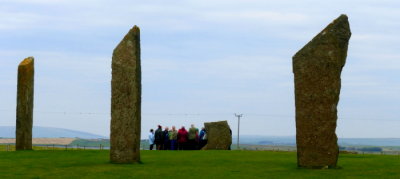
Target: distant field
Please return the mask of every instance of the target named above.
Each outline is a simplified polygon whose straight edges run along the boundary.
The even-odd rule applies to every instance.
[[[0,152],[0,178],[112,178],[125,178],[129,177],[146,178],[191,178],[189,177],[199,178],[315,178],[400,178],[400,156],[342,154],[339,159],[339,164],[342,168],[341,169],[319,170],[296,169],[296,152],[250,151],[142,151],[142,164],[110,164],[108,161],[109,151],[105,150],[101,151],[96,150],[80,151],[33,151],[11,152]]]
[[[73,146],[67,146],[67,148],[65,148],[65,146],[58,145],[60,146],[54,146],[54,147],[51,145],[47,145],[43,146],[32,146],[33,150],[65,150],[83,150],[83,148],[77,148]],[[0,145],[0,152],[6,152],[15,151],[15,145]],[[90,148],[86,148],[85,150],[90,150]]]
[[[110,139],[91,139],[69,138],[33,138],[33,143],[36,149],[47,150],[53,150],[53,148],[60,149],[65,149],[69,150],[78,149],[109,149],[110,145]],[[364,153],[384,155],[400,155],[400,146],[386,146],[352,145],[344,145],[340,146],[340,151],[344,151],[352,153],[358,153],[362,154]],[[266,144],[259,145],[255,144],[241,144],[240,147],[241,150],[253,150],[260,151],[264,150],[275,151],[296,151],[296,146],[294,145],[272,144],[274,145]],[[6,151],[13,150],[15,143],[15,139],[5,138],[0,138],[0,151]],[[148,140],[141,140],[141,144],[140,148],[143,150],[148,150],[149,148]],[[398,139],[380,139],[382,140],[375,139],[375,143],[381,143],[388,142],[392,140],[396,142]],[[235,144],[231,145],[232,150],[236,150],[237,148]],[[368,139],[363,140],[359,139],[361,141],[368,141],[373,139]],[[8,145],[11,144],[10,146],[1,146],[4,145]],[[277,139],[275,138],[274,140],[279,140]]]
[[[48,144],[52,144],[67,145],[71,143],[75,140],[77,139],[73,138],[33,138],[32,141],[33,144],[44,144],[44,145]],[[7,138],[1,139],[0,137],[0,144],[6,144],[15,143],[15,139]]]

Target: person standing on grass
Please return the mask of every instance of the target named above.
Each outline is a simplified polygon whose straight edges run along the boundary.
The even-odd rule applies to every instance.
[[[230,129],[229,129],[231,137],[232,135],[232,130]],[[228,148],[228,150],[231,150],[231,144]]]
[[[165,127],[165,130],[163,132],[163,139],[164,137],[163,146],[163,150],[169,150],[170,148],[169,132],[169,128],[167,127]]]
[[[149,137],[148,141],[149,139],[149,143],[150,147],[149,150],[152,150],[154,145],[155,138],[154,134],[154,130],[152,129],[150,129]]]
[[[164,142],[163,135],[162,126],[160,125],[158,125],[158,127],[156,131],[155,132],[155,142],[157,150],[162,150],[163,148],[163,140]]]
[[[185,128],[183,125],[181,129],[179,129],[177,137],[178,141],[177,140],[178,144],[178,150],[186,150],[187,148],[188,137],[188,133]]]
[[[191,150],[196,150],[197,148],[198,134],[199,130],[196,128],[195,128],[194,124],[192,124],[190,130],[189,128],[188,137],[189,142],[188,142],[190,147],[188,148]]]
[[[177,140],[177,136],[178,132],[176,131],[175,126],[172,126],[172,128],[169,132],[170,146],[170,150],[176,150]]]
[[[203,148],[207,143],[207,137],[205,128],[203,127],[200,132],[199,137],[199,150]]]

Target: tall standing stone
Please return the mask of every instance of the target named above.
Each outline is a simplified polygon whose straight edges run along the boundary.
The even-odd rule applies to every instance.
[[[312,168],[331,168],[336,167],[339,153],[336,134],[337,110],[341,85],[341,72],[346,60],[348,44],[351,34],[347,15],[341,15],[323,30],[298,52],[293,56],[293,66],[295,89],[296,123],[297,158],[299,167]]]
[[[140,145],[141,123],[141,66],[140,35],[140,27],[134,26],[113,51],[112,64],[112,74],[111,91],[112,95],[111,104],[111,136],[110,161],[113,163],[132,163],[140,161]]]
[[[34,90],[34,57],[28,57],[21,62],[18,67],[18,72],[17,95],[17,100],[16,123],[16,150],[32,150],[32,138],[33,116],[33,112]]]
[[[212,122],[204,123],[205,128],[207,137],[207,144],[201,149],[204,150],[229,150],[232,143],[232,133],[227,121],[219,121],[217,122]]]

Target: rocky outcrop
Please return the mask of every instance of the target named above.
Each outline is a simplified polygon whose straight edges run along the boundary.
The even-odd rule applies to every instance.
[[[346,60],[348,44],[351,34],[347,15],[341,15],[324,29],[306,45],[293,56],[293,66],[295,89],[296,123],[297,156],[299,167],[314,168],[331,168],[337,166],[338,152],[337,137],[335,132],[336,128],[337,114],[337,106],[339,99],[341,84],[341,72]]]
[[[207,133],[207,144],[201,149],[204,150],[229,150],[232,143],[232,135],[231,130],[227,122],[228,121],[221,121],[217,122],[214,122],[204,123],[205,129]]]
[[[111,145],[110,150],[110,161],[113,163],[132,163],[140,161],[140,150],[141,116],[141,62],[140,39],[140,27],[134,26],[128,33],[114,50],[112,60],[112,74],[111,91],[112,95],[111,104],[111,128],[110,141]]]
[[[16,150],[32,150],[32,132],[33,122],[34,88],[34,57],[28,57],[21,62],[18,67],[18,72],[17,95],[17,100],[16,123]]]

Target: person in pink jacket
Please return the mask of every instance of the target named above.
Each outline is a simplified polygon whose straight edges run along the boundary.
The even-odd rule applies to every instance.
[[[186,150],[187,148],[188,137],[188,133],[183,125],[182,128],[178,130],[178,137],[177,135],[178,141],[178,150]]]

